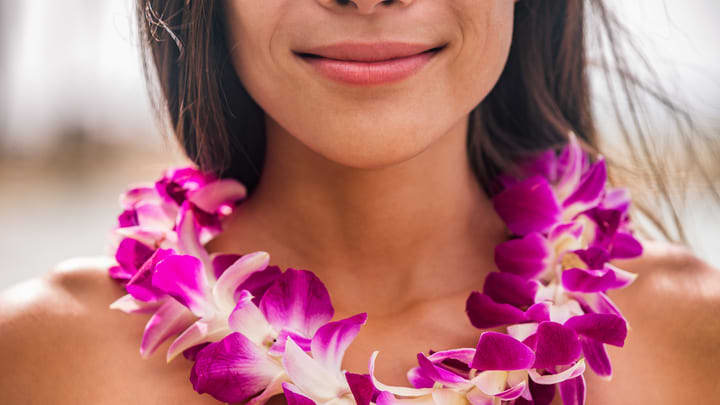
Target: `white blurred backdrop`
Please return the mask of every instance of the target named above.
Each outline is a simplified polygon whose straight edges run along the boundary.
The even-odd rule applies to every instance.
[[[146,94],[133,25],[133,2],[128,0],[97,1],[93,0],[0,0],[0,261],[0,290],[18,281],[46,272],[61,259],[106,253],[107,236],[118,211],[117,196],[129,183],[154,179],[166,165],[183,162],[172,141],[164,141],[155,124]],[[720,2],[713,0],[662,1],[656,0],[621,1],[611,0],[612,5],[631,28],[668,87],[690,105],[699,124],[715,137],[718,133],[720,112],[720,53],[717,45],[720,38]],[[703,258],[720,268],[720,212],[709,196],[700,193],[684,213],[684,219],[693,248]]]

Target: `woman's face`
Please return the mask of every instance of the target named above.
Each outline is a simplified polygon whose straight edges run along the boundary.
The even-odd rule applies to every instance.
[[[497,81],[507,59],[512,35],[514,0],[249,0],[227,0],[226,24],[234,65],[243,84],[251,96],[278,125],[310,149],[337,163],[358,168],[377,168],[404,161],[420,153],[467,118],[468,113],[485,97]],[[328,45],[345,44],[333,49]],[[439,51],[422,52],[441,47]]]

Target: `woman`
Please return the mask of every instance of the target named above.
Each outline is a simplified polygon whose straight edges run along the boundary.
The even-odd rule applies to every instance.
[[[509,173],[537,152],[566,145],[573,131],[587,148],[598,147],[590,106],[584,28],[589,7],[611,24],[600,1],[420,0],[152,1],[138,3],[139,19],[169,117],[187,154],[202,168],[243,182],[250,195],[226,222],[222,232],[205,246],[209,253],[269,252],[274,266],[313,270],[331,294],[337,320],[365,311],[369,319],[343,357],[342,369],[365,374],[372,349],[382,353],[374,374],[386,384],[407,385],[406,371],[416,365],[415,353],[476,346],[480,331],[467,325],[466,300],[496,267],[493,250],[510,236],[492,201],[499,173]],[[168,364],[159,354],[143,360],[136,351],[148,316],[129,316],[107,309],[125,290],[107,276],[108,264],[90,260],[65,262],[49,275],[5,292],[0,309],[2,357],[0,395],[1,403],[218,403],[216,399],[195,393],[187,380],[193,363],[180,358]],[[714,373],[720,357],[715,347],[720,333],[720,275],[680,246],[647,242],[641,258],[615,261],[616,265],[639,275],[634,284],[611,295],[632,327],[623,349],[609,349],[615,377],[608,382],[586,372],[588,404],[637,403],[671,404],[711,402],[720,392]],[[281,394],[270,401],[283,403]]]

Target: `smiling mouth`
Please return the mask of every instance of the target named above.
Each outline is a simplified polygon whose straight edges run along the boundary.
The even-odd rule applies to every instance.
[[[377,63],[387,62],[390,61],[409,58],[425,54],[434,54],[444,49],[448,45],[443,43],[443,45],[426,50],[412,55],[396,56],[384,58],[382,57],[365,56],[363,57],[359,56],[337,57],[323,56],[323,55],[304,52],[293,52],[297,55],[303,58],[310,59],[324,59],[348,62]]]
[[[415,45],[403,44],[381,44],[359,45],[354,44],[321,48],[316,51],[293,52],[305,63],[326,78],[346,84],[364,86],[385,84],[400,81],[417,73],[448,45],[446,44],[430,48]]]

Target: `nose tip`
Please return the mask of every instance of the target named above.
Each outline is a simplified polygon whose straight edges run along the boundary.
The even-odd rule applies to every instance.
[[[376,8],[376,6],[383,6],[388,7],[396,5],[399,6],[407,6],[414,0],[318,0],[324,7],[334,9],[345,9],[352,8],[356,13],[363,14],[371,14]]]

